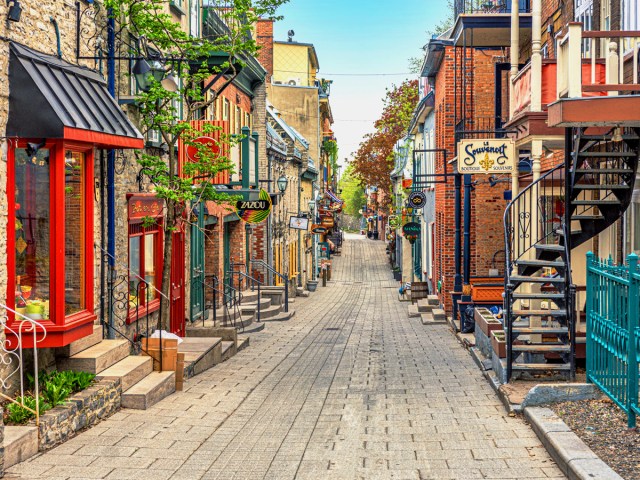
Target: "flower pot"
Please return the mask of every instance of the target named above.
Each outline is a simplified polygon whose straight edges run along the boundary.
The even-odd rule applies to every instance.
[[[307,281],[307,290],[311,292],[315,292],[317,288],[318,284],[318,281],[312,280],[314,281]]]
[[[394,280],[399,281],[403,280],[402,279],[402,272],[400,271],[395,271],[393,272]]]
[[[487,337],[491,337],[491,331],[496,330],[502,330],[503,326],[501,322],[495,318],[495,317],[488,309],[484,308],[476,308],[474,312],[474,318],[477,326]]]
[[[506,358],[506,339],[504,330],[491,330],[491,341],[494,353],[500,358]]]

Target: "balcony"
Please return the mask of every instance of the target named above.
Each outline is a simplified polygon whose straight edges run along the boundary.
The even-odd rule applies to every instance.
[[[455,0],[454,7],[455,23],[452,38],[456,46],[477,47],[493,47],[498,48],[510,46],[510,37],[512,4],[511,0]],[[521,42],[529,42],[531,35],[531,0],[519,0],[519,14],[520,38]]]
[[[640,91],[638,62],[640,39],[640,31],[582,31],[582,24],[574,23],[569,25],[568,32],[558,43],[556,101],[549,106],[548,122],[550,126],[565,127],[585,127],[603,126],[640,127]]]

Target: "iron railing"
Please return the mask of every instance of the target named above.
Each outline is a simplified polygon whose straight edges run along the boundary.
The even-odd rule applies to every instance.
[[[36,425],[39,425],[40,408],[38,354],[37,345],[45,339],[47,334],[46,330],[42,324],[20,313],[4,304],[0,303],[0,308],[4,309],[5,313],[0,319],[0,324],[5,332],[12,334],[15,338],[15,344],[5,341],[0,342],[0,362],[4,367],[0,381],[2,388],[1,397],[10,402],[16,404],[34,414]],[[23,349],[23,334],[32,335],[34,391],[35,401],[35,410],[25,405],[25,379]],[[18,400],[3,393],[12,390],[12,384],[9,379],[18,374],[20,396]],[[8,325],[6,312],[11,312],[14,316],[15,329]]]
[[[287,275],[282,274],[269,265],[263,260],[257,259],[251,259],[251,265],[253,266],[255,272],[255,267],[261,267],[267,272],[271,273],[274,280],[274,286],[275,284],[275,278],[277,277],[281,279],[284,283],[285,309],[285,313],[289,313],[289,279]],[[265,278],[269,276],[266,274]]]
[[[454,13],[455,17],[464,14],[498,14],[511,13],[512,8],[512,4],[511,0],[455,0],[454,7]],[[519,0],[519,9],[520,13],[531,13],[531,4],[530,0]]]
[[[587,260],[587,379],[596,385],[627,414],[629,428],[636,427],[636,417],[640,412],[638,402],[640,334],[639,322],[640,308],[640,271],[638,267],[638,255],[632,254],[627,257],[627,265],[614,266],[612,258],[606,261],[597,258],[589,251]]]
[[[252,292],[257,290],[257,322],[259,323],[261,320],[260,308],[261,296],[261,287],[265,284],[257,279],[241,271],[230,271],[226,273],[229,277],[232,288],[235,284],[235,277],[238,276],[238,286],[237,290],[241,292],[243,291],[243,284],[246,280],[247,287],[251,289]]]

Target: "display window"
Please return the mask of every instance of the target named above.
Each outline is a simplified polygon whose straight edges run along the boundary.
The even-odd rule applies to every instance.
[[[10,147],[8,158],[8,191],[9,213],[7,262],[9,274],[7,305],[18,313],[38,322],[49,332],[66,329],[70,326],[89,323],[96,319],[93,310],[93,149],[57,141],[45,142],[19,142]],[[15,322],[20,323],[24,318],[9,315],[9,328]]]
[[[129,271],[128,294],[129,306],[128,323],[132,323],[141,317],[159,309],[162,272],[163,252],[162,215],[161,202],[152,196],[135,195],[129,199],[129,237],[128,241],[129,257]]]

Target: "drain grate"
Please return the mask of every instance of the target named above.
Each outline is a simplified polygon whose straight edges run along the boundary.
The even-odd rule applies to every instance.
[[[325,328],[326,331],[336,331],[340,330],[340,328],[334,327],[328,327],[330,328]]]

